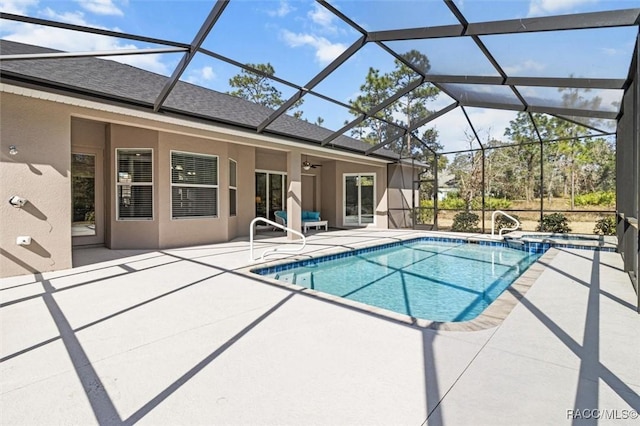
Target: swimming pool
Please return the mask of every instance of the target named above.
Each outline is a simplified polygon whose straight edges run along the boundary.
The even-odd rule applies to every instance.
[[[480,244],[471,244],[463,239],[422,238],[413,240],[287,264],[253,270],[253,272],[282,281],[400,313],[419,319],[441,322],[457,322],[471,320],[477,316],[487,307],[525,270],[542,255],[542,251],[533,251],[510,248],[504,243],[495,242]]]

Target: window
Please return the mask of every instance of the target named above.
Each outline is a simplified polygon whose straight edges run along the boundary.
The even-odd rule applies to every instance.
[[[117,165],[116,163],[117,173],[117,220],[153,220],[153,176],[152,153],[152,149],[116,149]]]
[[[344,221],[345,226],[360,226],[374,223],[375,213],[375,174],[344,174],[344,181],[343,191]]]
[[[229,212],[230,216],[237,216],[237,161],[230,159],[229,162]]]
[[[218,213],[218,157],[214,156],[171,151],[171,173],[172,219],[210,217],[217,217]]]

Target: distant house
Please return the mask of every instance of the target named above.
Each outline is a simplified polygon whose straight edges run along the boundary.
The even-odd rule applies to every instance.
[[[457,192],[459,189],[455,177],[451,174],[444,171],[439,174],[438,179],[438,191],[437,189],[438,196],[438,200],[442,201],[446,198],[449,193],[453,192]]]

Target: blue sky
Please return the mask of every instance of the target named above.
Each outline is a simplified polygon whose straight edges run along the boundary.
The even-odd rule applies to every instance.
[[[254,1],[232,0],[204,43],[204,47],[242,63],[272,63],[279,77],[303,86],[358,38],[359,34],[327,10],[313,1],[285,0]],[[491,36],[481,38],[508,74],[516,76],[579,77],[626,77],[635,38],[635,28],[571,31],[538,35]],[[190,43],[215,2],[202,0],[191,1],[81,0],[66,1],[0,0],[1,11]],[[441,0],[335,0],[330,3],[367,30],[432,26],[458,23]],[[596,0],[456,0],[457,5],[470,22],[475,22],[640,7],[639,0],[600,1]],[[495,71],[469,38],[395,42],[388,45],[400,52],[416,48],[428,55],[433,74],[496,75]],[[7,21],[0,21],[0,34],[3,38],[70,51],[88,51],[157,47],[117,38],[89,35]],[[315,88],[318,92],[345,102],[356,97],[370,65],[385,73],[393,68],[393,58],[376,45],[369,44],[348,61],[334,74]],[[199,53],[183,75],[182,80],[224,92],[230,90],[228,80],[240,70]],[[434,122],[447,149],[464,148],[468,127],[461,113],[448,115]],[[500,137],[505,127],[516,114],[507,111],[472,109],[470,114],[480,133]],[[322,115],[326,127],[337,130],[350,116],[347,111],[329,105],[324,101],[305,97],[305,117],[311,121]],[[180,59],[180,53],[110,58],[169,76]],[[522,89],[523,95],[532,99],[558,97],[558,92],[531,87]],[[619,93],[610,91],[591,94],[601,96],[608,105],[619,98]],[[429,107],[436,110],[450,104],[451,100],[444,94]],[[285,86],[278,86],[286,99],[295,91]],[[501,89],[483,86],[482,90],[497,91]]]

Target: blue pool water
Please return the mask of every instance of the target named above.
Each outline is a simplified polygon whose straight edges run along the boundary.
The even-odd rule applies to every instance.
[[[470,244],[465,241],[434,241],[419,239],[372,251],[348,253],[341,258],[311,260],[291,265],[260,269],[253,272],[276,279],[422,319],[445,322],[470,320],[476,317],[490,304],[525,270],[540,257],[541,253],[508,248],[505,244],[496,243],[489,245]]]

